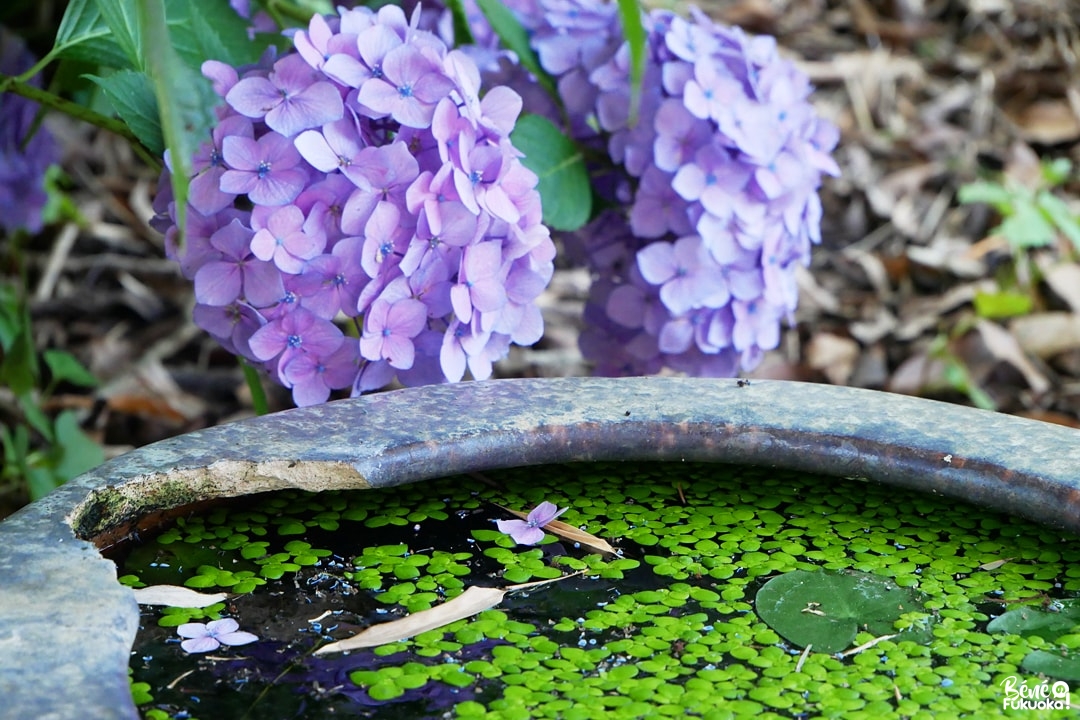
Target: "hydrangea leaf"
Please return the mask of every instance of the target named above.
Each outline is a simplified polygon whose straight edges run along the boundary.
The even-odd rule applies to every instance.
[[[130,70],[123,70],[106,77],[87,75],[89,79],[99,86],[117,114],[148,149],[156,155],[161,155],[165,148],[162,130],[158,117],[158,105],[150,79],[143,73]]]
[[[573,231],[583,226],[590,216],[592,199],[590,183],[583,156],[576,144],[569,139],[550,121],[539,115],[526,114],[519,119],[511,137],[514,146],[524,153],[523,164],[539,176],[538,188],[543,204],[543,221],[554,230]]]
[[[755,603],[758,614],[769,626],[790,642],[800,647],[812,646],[813,651],[829,653],[841,652],[851,646],[857,632],[864,629],[875,635],[895,633],[894,624],[902,614],[920,608],[921,604],[915,591],[897,586],[889,580],[864,573],[796,570],[773,578],[758,591]]]
[[[63,57],[86,61],[94,64],[119,68],[130,68],[134,67],[124,50],[115,39],[98,6],[97,0],[72,0],[68,5],[59,27],[53,48],[46,59],[50,60]]]
[[[256,62],[275,36],[261,34],[252,39],[247,35],[250,21],[240,16],[228,3],[220,2],[209,3],[199,0],[170,0],[167,6],[167,24],[176,52],[189,67],[198,68],[207,59],[217,60],[237,67]]]
[[[133,67],[144,69],[143,61],[144,55],[143,51],[144,43],[143,34],[136,11],[137,5],[126,0],[96,0],[96,4],[114,39],[127,57]]]

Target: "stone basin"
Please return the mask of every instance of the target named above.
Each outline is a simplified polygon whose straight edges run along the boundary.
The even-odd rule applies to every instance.
[[[139,718],[127,684],[129,656],[138,625],[138,609],[131,591],[117,582],[115,565],[98,552],[169,510],[205,501],[289,488],[311,491],[385,487],[473,471],[576,461],[707,461],[782,468],[841,477],[855,477],[958,499],[1080,533],[1080,433],[1068,428],[938,402],[868,390],[791,382],[665,378],[589,379],[573,378],[486,381],[400,390],[294,410],[207,429],[156,443],[111,460],[0,523],[0,694],[5,718]]]

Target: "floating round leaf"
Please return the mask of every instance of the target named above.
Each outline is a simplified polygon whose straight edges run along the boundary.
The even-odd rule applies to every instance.
[[[1080,681],[1080,656],[1075,655],[1065,656],[1057,653],[1040,650],[1035,650],[1026,656],[1020,666],[1029,672],[1038,673],[1051,677],[1072,682]]]
[[[1046,612],[1035,607],[1027,606],[1013,609],[996,618],[988,624],[987,631],[991,633],[1014,633],[1025,637],[1038,636],[1048,641],[1053,641],[1059,636],[1067,633],[1080,624],[1080,601],[1063,601],[1058,612]]]
[[[889,580],[864,573],[797,570],[774,578],[761,587],[756,596],[756,609],[761,618],[788,641],[800,647],[811,645],[814,651],[829,653],[840,652],[850,647],[858,631],[864,628],[876,636],[894,633],[893,624],[906,612],[923,607],[916,592],[897,586]]]

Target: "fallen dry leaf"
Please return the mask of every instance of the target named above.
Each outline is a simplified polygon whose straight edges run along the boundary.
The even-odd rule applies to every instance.
[[[1038,358],[1047,359],[1067,351],[1080,348],[1080,314],[1068,312],[1046,312],[1016,318],[1010,322],[1009,329],[1019,345],[1025,351]]]
[[[831,383],[839,385],[848,384],[859,356],[860,350],[858,343],[850,338],[828,333],[817,333],[810,340],[806,349],[807,361],[811,367],[824,373]]]
[[[1044,273],[1044,280],[1053,292],[1075,312],[1080,313],[1080,266],[1072,262],[1062,262],[1048,267],[1044,265],[1039,265]]]
[[[1050,383],[1046,376],[1033,364],[1020,345],[1014,335],[996,323],[980,318],[975,325],[975,329],[981,342],[982,348],[989,356],[990,362],[1003,362],[1009,364],[1019,372],[1035,393],[1043,393],[1049,389]],[[987,377],[992,369],[988,363],[984,368],[985,374],[977,369],[984,357],[980,351],[973,356],[962,352],[958,352],[975,377]]]
[[[888,392],[909,395],[931,394],[938,391],[951,388],[945,377],[946,365],[941,359],[929,356],[926,352],[922,351],[910,356],[901,363],[888,379],[885,388]]]
[[[186,587],[171,585],[155,585],[142,588],[133,589],[138,604],[145,605],[160,605],[172,607],[197,608],[203,608],[226,600],[228,596],[226,593],[201,593]]]
[[[499,604],[508,592],[549,584],[582,574],[578,572],[556,578],[498,588],[471,586],[460,595],[439,605],[396,620],[371,626],[352,637],[325,645],[313,652],[318,655],[378,646],[392,642],[400,641],[472,616]]]
[[[980,569],[988,571],[996,569],[1011,561],[1013,558],[1010,557],[990,562],[985,563],[979,566]]]
[[[1042,144],[1051,145],[1073,141],[1080,137],[1080,124],[1067,99],[1061,98],[1039,99],[1022,108],[1011,111],[1007,109],[1006,113],[1017,126],[1020,133],[1027,140]]]

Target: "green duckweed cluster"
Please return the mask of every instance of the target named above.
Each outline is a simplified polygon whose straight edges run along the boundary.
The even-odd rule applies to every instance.
[[[493,472],[486,479],[458,478],[386,490],[312,495],[292,492],[269,495],[248,508],[219,508],[179,523],[131,555],[128,583],[180,582],[195,587],[258,595],[292,577],[332,576],[339,591],[370,596],[378,612],[355,623],[389,620],[446,602],[471,585],[502,586],[585,571],[579,576],[509,596],[499,607],[361,655],[346,677],[375,704],[364,710],[371,717],[399,717],[396,702],[416,713],[418,697],[450,697],[449,707],[428,707],[437,716],[472,718],[806,717],[946,719],[1003,716],[1001,683],[1011,675],[1034,685],[1042,679],[1021,666],[1033,651],[1060,655],[1079,645],[1080,622],[1051,636],[987,630],[990,620],[1010,609],[1080,596],[1080,550],[1074,539],[1017,519],[866,483],[748,468],[691,464],[589,464]],[[865,572],[917,592],[921,606],[902,609],[892,631],[900,634],[849,656],[801,651],[755,614],[755,595],[768,579],[788,572],[824,570]],[[622,556],[600,555],[550,535],[537,547],[517,546],[489,520],[509,517],[497,505],[526,510],[545,500],[570,509],[559,519],[613,542]],[[160,625],[172,625],[185,610],[154,611]],[[855,633],[854,646],[879,639],[864,629]],[[1048,711],[1039,717],[1069,717],[1068,711]],[[264,636],[235,612],[242,628]],[[222,608],[196,611],[215,618]],[[204,702],[199,717],[213,719]],[[349,633],[326,631],[337,640]]]

